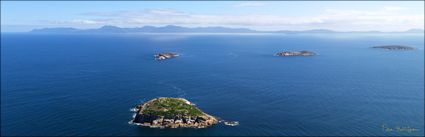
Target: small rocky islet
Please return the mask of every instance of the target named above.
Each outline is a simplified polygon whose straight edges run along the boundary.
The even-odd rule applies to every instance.
[[[138,106],[134,109],[136,113],[133,120],[128,123],[154,128],[205,128],[213,125],[218,123],[220,121],[215,117],[210,115],[204,112],[198,108],[194,104],[183,98],[160,97],[151,100]]]
[[[302,51],[287,51],[281,52],[274,54],[277,56],[312,56],[317,55],[317,53],[310,51],[304,50]]]
[[[415,48],[409,46],[401,45],[384,45],[382,46],[373,46],[372,48],[386,49],[389,50],[415,50]]]
[[[155,55],[154,56],[156,60],[162,60],[174,58],[179,56],[179,54],[174,52],[166,52],[162,53],[159,53]]]
[[[147,127],[156,128],[205,128],[216,124],[223,121],[225,125],[231,126],[235,126],[239,125],[239,121],[227,121],[221,120],[204,112],[198,108],[194,104],[183,98],[159,97],[137,106],[134,110],[136,113],[133,120],[128,123]],[[314,56],[318,54],[314,52],[306,50],[300,51],[286,51],[280,52],[275,54],[275,56],[282,56],[286,57],[293,56]],[[371,48],[377,48],[391,50],[415,50],[415,48],[407,46],[399,45],[385,45],[383,46],[374,46]],[[179,56],[179,54],[172,52],[165,52],[154,55],[156,60],[162,60],[174,58]]]

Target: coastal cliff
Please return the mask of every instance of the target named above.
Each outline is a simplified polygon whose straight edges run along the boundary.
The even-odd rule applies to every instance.
[[[161,97],[162,98],[157,98],[149,101],[136,107],[136,115],[131,123],[138,125],[145,126],[153,128],[204,128],[218,123],[218,119],[202,111],[198,108],[192,103],[185,99],[181,98],[177,98]]]

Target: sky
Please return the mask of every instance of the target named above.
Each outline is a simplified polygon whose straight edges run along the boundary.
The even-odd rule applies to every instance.
[[[401,31],[418,28],[424,30],[424,1],[124,1],[120,2],[114,1],[1,1],[1,32],[17,32],[28,31],[38,28],[71,27],[83,29],[92,28],[97,28],[106,25],[111,25],[121,27],[142,27],[147,25],[156,26],[175,25],[191,27],[219,26],[237,28],[248,28],[256,30],[295,30],[328,29],[338,31]]]

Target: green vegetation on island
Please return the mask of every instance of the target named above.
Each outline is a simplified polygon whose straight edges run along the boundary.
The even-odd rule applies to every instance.
[[[185,99],[173,98],[160,98],[153,100],[148,104],[144,108],[142,113],[154,115],[156,115],[168,117],[177,115],[188,116],[197,117],[195,116],[200,116],[204,113],[203,112],[195,106],[191,104],[186,100]]]
[[[157,98],[149,101],[136,107],[137,112],[134,119],[130,122],[138,125],[151,127],[156,128],[178,128],[182,127],[191,128],[204,128],[218,123],[218,119],[208,114],[207,114],[198,108],[192,103],[185,99],[181,98],[177,98],[161,97],[162,98]]]

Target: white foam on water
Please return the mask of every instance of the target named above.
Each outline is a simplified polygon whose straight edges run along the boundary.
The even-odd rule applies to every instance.
[[[223,121],[225,125],[230,126],[238,126],[239,125],[239,121],[228,121],[222,120],[222,123]],[[219,122],[220,122],[220,121],[219,120]]]
[[[139,110],[136,108],[132,108],[131,107],[130,112],[137,112]]]

